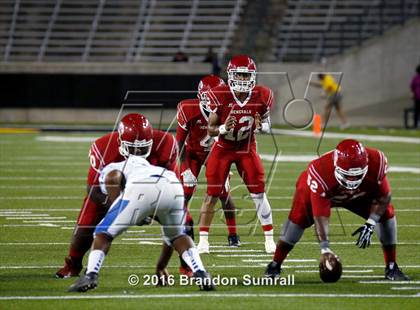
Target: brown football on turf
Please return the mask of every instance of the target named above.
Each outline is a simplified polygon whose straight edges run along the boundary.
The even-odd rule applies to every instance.
[[[342,274],[342,265],[340,259],[337,255],[330,253],[324,253],[326,254],[321,254],[319,266],[319,269],[320,277],[323,282],[330,283],[337,282],[340,278]]]

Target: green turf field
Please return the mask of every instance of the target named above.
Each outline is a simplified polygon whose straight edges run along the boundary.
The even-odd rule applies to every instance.
[[[319,247],[316,242],[313,229],[309,229],[284,264],[284,276],[294,275],[295,286],[246,286],[240,281],[245,274],[260,278],[272,256],[264,253],[263,236],[256,218],[254,205],[246,196],[247,192],[235,170],[232,178],[233,196],[238,209],[237,221],[243,245],[238,249],[228,248],[222,213],[218,211],[210,234],[211,254],[202,256],[204,263],[213,276],[238,278],[238,286],[219,286],[215,292],[199,292],[196,286],[180,286],[178,279],[178,258],[172,258],[169,270],[175,277],[175,286],[161,288],[145,285],[145,277],[152,274],[160,251],[159,226],[135,227],[116,239],[101,271],[99,288],[84,294],[67,293],[66,289],[75,279],[57,280],[52,276],[61,265],[66,254],[73,226],[82,202],[88,165],[89,142],[50,142],[43,139],[48,136],[69,137],[94,137],[102,134],[0,134],[0,309],[29,308],[42,309],[155,308],[180,308],[213,309],[220,308],[303,309],[375,309],[382,307],[389,309],[420,309],[420,143],[411,143],[366,141],[366,145],[379,148],[387,155],[391,167],[415,168],[417,173],[403,172],[390,172],[389,177],[393,191],[393,198],[398,220],[399,247],[397,256],[399,265],[413,280],[409,283],[392,283],[383,280],[383,255],[376,238],[371,248],[363,250],[356,247],[350,233],[365,221],[343,210],[333,213],[331,221],[331,247],[342,259],[344,271],[342,279],[336,284],[320,283],[318,272]],[[296,179],[307,163],[301,162],[277,162],[263,161],[268,175],[267,192],[272,207],[276,234],[287,216]],[[274,140],[269,136],[260,136],[258,148],[261,154],[274,154],[276,144],[281,155],[315,155],[319,139],[278,135]],[[190,205],[196,222],[205,187],[205,178],[203,172],[200,177],[201,185]],[[402,131],[358,130],[357,134],[404,136]],[[339,139],[325,139],[321,144],[320,153],[333,149]],[[140,283],[130,287],[127,278],[133,274],[138,276]],[[405,136],[420,139],[420,132],[411,131]]]

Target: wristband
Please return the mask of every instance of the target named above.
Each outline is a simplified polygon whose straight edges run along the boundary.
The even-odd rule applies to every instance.
[[[226,127],[223,123],[223,125],[219,126],[219,134],[224,135],[227,133]]]
[[[373,226],[377,225],[376,224],[376,222],[374,218],[373,219],[371,215],[368,220],[365,222]]]
[[[327,240],[323,241],[321,241],[319,245],[320,245],[321,251],[324,249],[329,249],[329,241]]]

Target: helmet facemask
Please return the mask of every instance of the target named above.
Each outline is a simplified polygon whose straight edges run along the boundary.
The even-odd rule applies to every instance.
[[[345,170],[339,167],[335,167],[334,175],[339,184],[349,190],[356,190],[361,184],[368,171],[368,166],[367,166],[363,168],[352,168],[349,170]]]
[[[197,96],[199,99],[200,106],[204,109],[203,110],[209,113],[211,112],[210,105],[210,100],[207,95],[207,92],[198,92]]]
[[[234,91],[241,92],[250,92],[255,87],[256,83],[256,72],[255,70],[251,70],[247,68],[240,68],[236,69],[232,69],[228,70],[228,84],[230,88]]]
[[[335,168],[334,173],[336,179],[340,185],[349,190],[356,190],[360,186],[368,171],[368,165],[365,165],[365,167],[360,167],[350,168],[347,170],[342,168],[338,166],[337,161],[338,156],[336,151],[334,154],[334,164]]]
[[[152,149],[153,141],[152,139],[148,140],[135,140],[134,142],[124,141],[123,141],[120,136],[119,140],[120,144],[119,149],[120,154],[125,158],[127,158],[130,156],[137,156],[143,158],[147,158],[150,154]]]

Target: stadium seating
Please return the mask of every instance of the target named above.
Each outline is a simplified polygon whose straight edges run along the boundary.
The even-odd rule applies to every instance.
[[[341,53],[345,49],[356,45],[360,45],[362,41],[376,35],[380,35],[385,30],[394,25],[403,23],[406,19],[419,15],[419,3],[415,0],[375,0],[371,1],[359,0],[289,0],[287,10],[279,26],[277,40],[273,48],[273,54],[271,60],[286,61],[317,61],[322,57]]]
[[[210,45],[220,56],[225,53],[229,46],[246,1],[242,0],[225,0],[221,1],[201,0],[106,0],[5,0],[0,2],[0,52],[3,61],[53,61],[100,62],[171,61],[177,50],[182,50],[194,61],[202,61]]]

